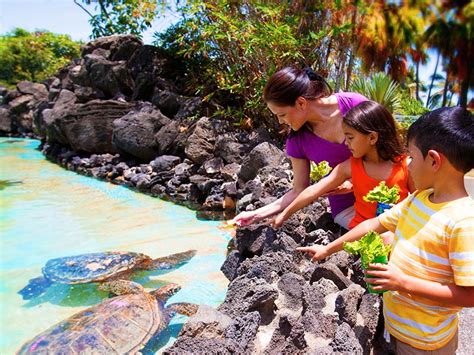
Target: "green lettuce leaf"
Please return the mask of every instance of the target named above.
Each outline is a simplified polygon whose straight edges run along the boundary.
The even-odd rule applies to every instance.
[[[360,255],[363,268],[368,268],[368,266],[375,258],[384,256],[388,257],[391,249],[391,245],[386,245],[384,244],[381,236],[377,233],[372,230],[365,235],[359,241],[349,242],[345,242],[343,245],[343,249],[347,252],[351,254]]]
[[[322,178],[330,173],[332,169],[327,161],[324,160],[317,164],[312,161],[311,160],[310,167],[310,176],[312,183],[315,183],[322,179]]]
[[[363,198],[364,201],[369,202],[378,202],[388,204],[392,204],[397,203],[400,197],[400,189],[396,184],[392,188],[388,188],[385,183],[385,181],[381,181],[377,186],[366,194]]]

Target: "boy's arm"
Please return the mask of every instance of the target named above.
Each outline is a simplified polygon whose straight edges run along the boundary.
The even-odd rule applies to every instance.
[[[325,246],[317,245],[309,247],[302,247],[296,248],[296,250],[309,253],[312,257],[312,261],[315,261],[323,259],[343,249],[344,242],[350,242],[361,239],[367,232],[371,231],[375,231],[378,233],[382,233],[388,230],[380,223],[378,218],[374,218],[365,221],[361,223],[345,234],[344,235]]]
[[[464,307],[474,307],[474,286],[459,286],[455,284],[443,284],[436,282],[417,278],[403,273],[399,268],[394,265],[389,263],[388,265],[380,264],[370,264],[370,269],[366,270],[366,274],[377,277],[376,279],[370,278],[365,281],[370,282],[374,290],[385,290],[400,291],[423,297],[446,304]]]
[[[292,214],[310,204],[328,191],[334,190],[351,176],[350,164],[350,160],[347,160],[336,166],[332,172],[317,183],[308,187],[297,196],[292,203],[287,206],[272,222],[272,225],[276,228],[280,227]]]
[[[449,262],[453,271],[454,282],[442,284],[438,282],[418,278],[404,273],[396,266],[390,263],[388,265],[376,264],[372,264],[369,266],[377,270],[367,270],[366,274],[378,277],[377,279],[367,279],[371,284],[375,284],[374,290],[392,290],[405,292],[438,301],[439,302],[462,307],[474,307],[474,246],[472,240],[474,233],[474,216],[469,214],[466,218],[461,219],[453,226],[449,236],[447,247],[449,256]],[[466,211],[472,211],[472,204],[466,207]]]

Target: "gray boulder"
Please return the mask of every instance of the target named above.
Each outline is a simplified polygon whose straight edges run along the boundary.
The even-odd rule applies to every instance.
[[[149,161],[155,158],[159,153],[159,149],[158,144],[155,139],[155,134],[164,126],[170,122],[170,119],[165,116],[158,110],[149,104],[144,104],[137,109],[117,119],[113,123],[113,130],[112,141],[115,147],[120,151],[127,153],[136,157],[143,161]]]
[[[354,328],[357,322],[357,309],[360,301],[365,291],[362,287],[356,284],[352,284],[347,288],[341,291],[338,295],[336,299],[336,310],[339,315],[340,320],[347,323],[353,328]]]
[[[125,60],[131,57],[135,50],[142,46],[143,42],[139,38],[134,35],[113,35],[109,36],[101,37],[82,46],[81,50],[81,56],[83,57],[88,54],[92,53],[98,49],[106,50],[107,59],[114,61]]]
[[[267,166],[272,166],[279,167],[286,157],[283,151],[282,151],[275,146],[268,142],[264,142],[255,147],[243,161],[239,174],[239,178],[245,181],[253,179],[257,174],[260,168]]]
[[[0,106],[0,131],[6,132],[8,133],[12,132],[12,127],[13,129],[12,123],[12,119],[11,119],[9,107],[6,105],[2,106]]]
[[[348,287],[352,284],[352,281],[348,279],[336,265],[327,262],[316,266],[312,274],[310,283],[314,283],[322,278],[330,279],[329,280],[333,281],[336,286],[341,290],[342,290]]]
[[[181,161],[180,157],[176,156],[168,155],[162,155],[150,162],[150,166],[151,166],[154,172],[158,172],[165,171],[173,169],[176,165],[180,163]]]
[[[197,123],[193,132],[189,137],[186,144],[185,153],[187,157],[196,163],[203,164],[207,160],[213,158],[214,145],[215,143],[217,134],[212,127],[212,124],[210,119],[206,117],[202,117]]]
[[[270,323],[274,316],[275,301],[278,296],[278,290],[263,279],[259,278],[249,278],[245,276],[239,276],[229,284],[226,296],[224,301],[218,308],[219,311],[233,318],[244,316],[249,312],[258,311],[264,324]]]
[[[114,153],[118,152],[112,141],[113,127],[113,121],[127,114],[132,108],[132,104],[124,102],[112,100],[94,100],[83,104],[77,104],[69,105],[53,110],[52,114],[44,119],[47,136],[49,141],[56,141],[60,143],[69,145],[73,150],[94,153]]]
[[[332,347],[334,352],[338,353],[358,355],[363,355],[363,350],[352,328],[348,324],[343,322],[337,328],[336,333],[333,340],[329,345]]]

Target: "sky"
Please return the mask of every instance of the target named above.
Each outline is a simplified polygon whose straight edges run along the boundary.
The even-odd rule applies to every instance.
[[[80,40],[87,42],[92,31],[92,29],[88,21],[89,15],[71,0],[0,0],[0,34],[4,34],[16,27],[20,27],[29,31],[33,31],[39,29],[45,29],[58,34],[69,34],[73,40]],[[153,24],[152,29],[143,34],[143,41],[147,44],[151,44],[153,40],[153,33],[162,31],[170,25],[178,20],[177,14],[171,14],[165,18],[156,20]],[[420,78],[427,83],[429,82],[429,76],[433,73],[435,64],[435,54],[431,51],[431,60],[425,65],[420,68]],[[89,4],[88,10],[94,13],[93,6]],[[77,1],[82,4],[81,0]]]
[[[85,42],[89,41],[89,36],[92,32],[92,28],[88,21],[89,15],[71,0],[0,0],[0,35],[10,31],[16,27],[21,27],[29,31],[33,31],[39,29],[45,29],[58,34],[69,34],[73,40],[81,40]],[[172,15],[164,19],[159,19],[153,23],[153,27],[143,35],[143,40],[146,44],[150,44],[153,40],[153,33],[165,29],[178,19],[176,15]],[[90,12],[95,13],[93,5],[85,6]],[[77,2],[83,4],[81,0]]]

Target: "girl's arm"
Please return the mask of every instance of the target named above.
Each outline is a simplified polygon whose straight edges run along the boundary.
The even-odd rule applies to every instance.
[[[280,198],[271,203],[253,211],[245,211],[238,214],[233,220],[233,222],[240,226],[244,226],[252,224],[271,216],[283,210],[303,191],[310,185],[310,164],[308,160],[302,159],[290,158],[293,172],[293,188]]]
[[[276,228],[280,227],[292,214],[310,204],[324,194],[336,188],[349,178],[351,177],[351,169],[350,160],[347,160],[336,166],[334,170],[326,177],[322,179],[317,183],[308,187],[293,200],[277,217],[271,224]]]

